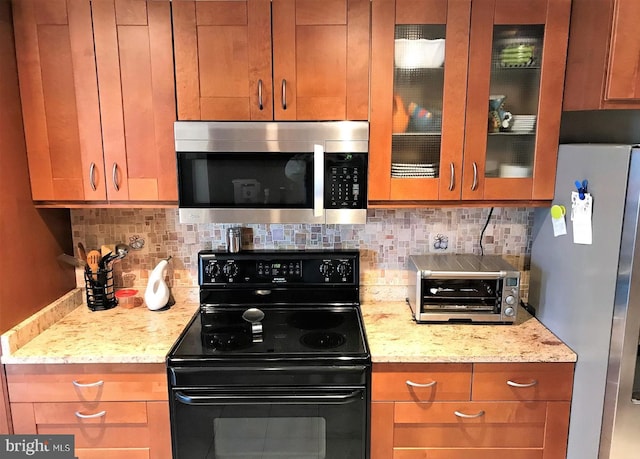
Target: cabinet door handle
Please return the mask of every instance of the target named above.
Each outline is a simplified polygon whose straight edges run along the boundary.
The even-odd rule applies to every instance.
[[[72,382],[74,386],[81,388],[84,388],[101,386],[104,384],[104,380],[99,380],[95,382],[91,383],[81,383],[75,380],[72,381]]]
[[[263,83],[262,79],[259,79],[258,82],[258,94],[259,110],[263,110]]]
[[[448,189],[450,191],[452,191],[454,189],[455,181],[455,169],[454,164],[452,161],[450,164],[450,183]]]
[[[474,414],[466,414],[459,411],[454,411],[455,416],[462,418],[470,419],[474,418],[478,418],[484,415],[486,411],[482,410],[481,409],[478,413]]]
[[[95,168],[96,166],[94,162],[91,162],[89,174],[89,179],[90,185],[93,191],[96,191],[97,187],[96,188],[95,177]]]
[[[285,110],[287,109],[286,96],[286,79],[283,79],[282,82],[282,109]]]
[[[428,383],[417,383],[410,380],[406,380],[406,385],[413,387],[422,388],[427,388],[432,387],[436,385],[437,381],[433,381]]]
[[[475,191],[477,189],[478,181],[478,171],[476,162],[473,162],[473,182],[471,186],[471,191]]]
[[[506,380],[506,384],[512,387],[521,388],[525,388],[532,387],[538,384],[538,380],[533,379],[531,382],[527,383],[520,383],[510,380]]]
[[[105,410],[92,414],[83,414],[78,411],[75,412],[75,416],[82,419],[90,419],[102,417],[106,415],[106,410]]]
[[[118,168],[117,163],[114,162],[113,164],[112,173],[112,178],[114,187],[116,191],[119,191],[119,186],[117,176],[117,170]]]

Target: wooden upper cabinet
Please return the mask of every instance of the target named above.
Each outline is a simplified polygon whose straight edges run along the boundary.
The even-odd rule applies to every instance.
[[[124,0],[93,0],[92,8],[104,154],[104,163],[108,201],[177,201],[177,178],[173,126],[176,117],[170,1]]]
[[[319,2],[313,0],[189,1],[175,0],[172,4],[178,110],[178,120],[364,120],[368,119],[369,0],[334,0]]]
[[[92,32],[91,8],[88,1],[76,0],[13,0],[14,24],[22,106],[33,200],[61,201],[106,200],[106,195],[97,82]]]
[[[571,0],[530,0],[526,2],[513,2],[509,0],[473,0],[469,73],[462,196],[463,200],[549,201],[553,199],[563,91]],[[511,114],[512,120],[508,129],[499,128],[493,133],[487,115],[489,98],[504,97],[503,108]],[[531,52],[531,59],[526,62],[514,58],[523,49]]]
[[[480,201],[506,204],[550,200],[553,196],[570,8],[571,0],[532,0],[524,3],[507,0],[378,0],[372,5],[372,62],[370,180],[380,186],[369,187],[369,200],[371,205],[459,203]],[[444,60],[429,62],[419,59],[421,46],[436,46],[444,40]]]
[[[178,106],[178,120],[273,120],[272,108],[271,59],[271,17],[269,0],[247,1],[174,1],[172,6],[176,75],[176,87]]]
[[[120,0],[13,0],[13,11],[21,95],[33,199],[37,201],[86,202],[141,201],[177,201],[177,185],[173,139],[173,123],[176,119],[170,8],[170,1]]]
[[[437,200],[460,199],[460,180],[462,168],[466,92],[469,49],[469,25],[471,10],[471,0],[454,1],[444,0],[380,0],[372,3],[372,42],[370,154],[370,176],[369,201]],[[411,48],[410,41],[417,43],[445,39],[444,61],[412,65],[410,53],[421,53]]]
[[[640,16],[640,2],[633,0],[573,0],[563,110],[620,109],[640,109],[640,37],[636,32],[637,20]]]

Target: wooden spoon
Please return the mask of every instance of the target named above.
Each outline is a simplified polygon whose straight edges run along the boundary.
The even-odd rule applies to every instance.
[[[96,250],[91,250],[87,255],[87,263],[93,274],[93,279],[97,281],[97,275],[99,267],[99,263],[101,258],[101,253]]]

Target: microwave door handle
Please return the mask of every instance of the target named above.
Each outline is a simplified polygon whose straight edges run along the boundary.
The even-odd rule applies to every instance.
[[[314,144],[314,200],[313,217],[321,217],[324,212],[324,179],[325,173],[324,150],[324,145]]]

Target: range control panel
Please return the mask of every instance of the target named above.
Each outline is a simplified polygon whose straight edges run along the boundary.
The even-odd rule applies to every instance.
[[[352,285],[359,284],[359,253],[355,251],[322,252],[318,251],[251,251],[235,253],[201,251],[198,256],[199,262],[199,285],[204,286],[231,284],[287,284],[324,285],[329,284]]]

